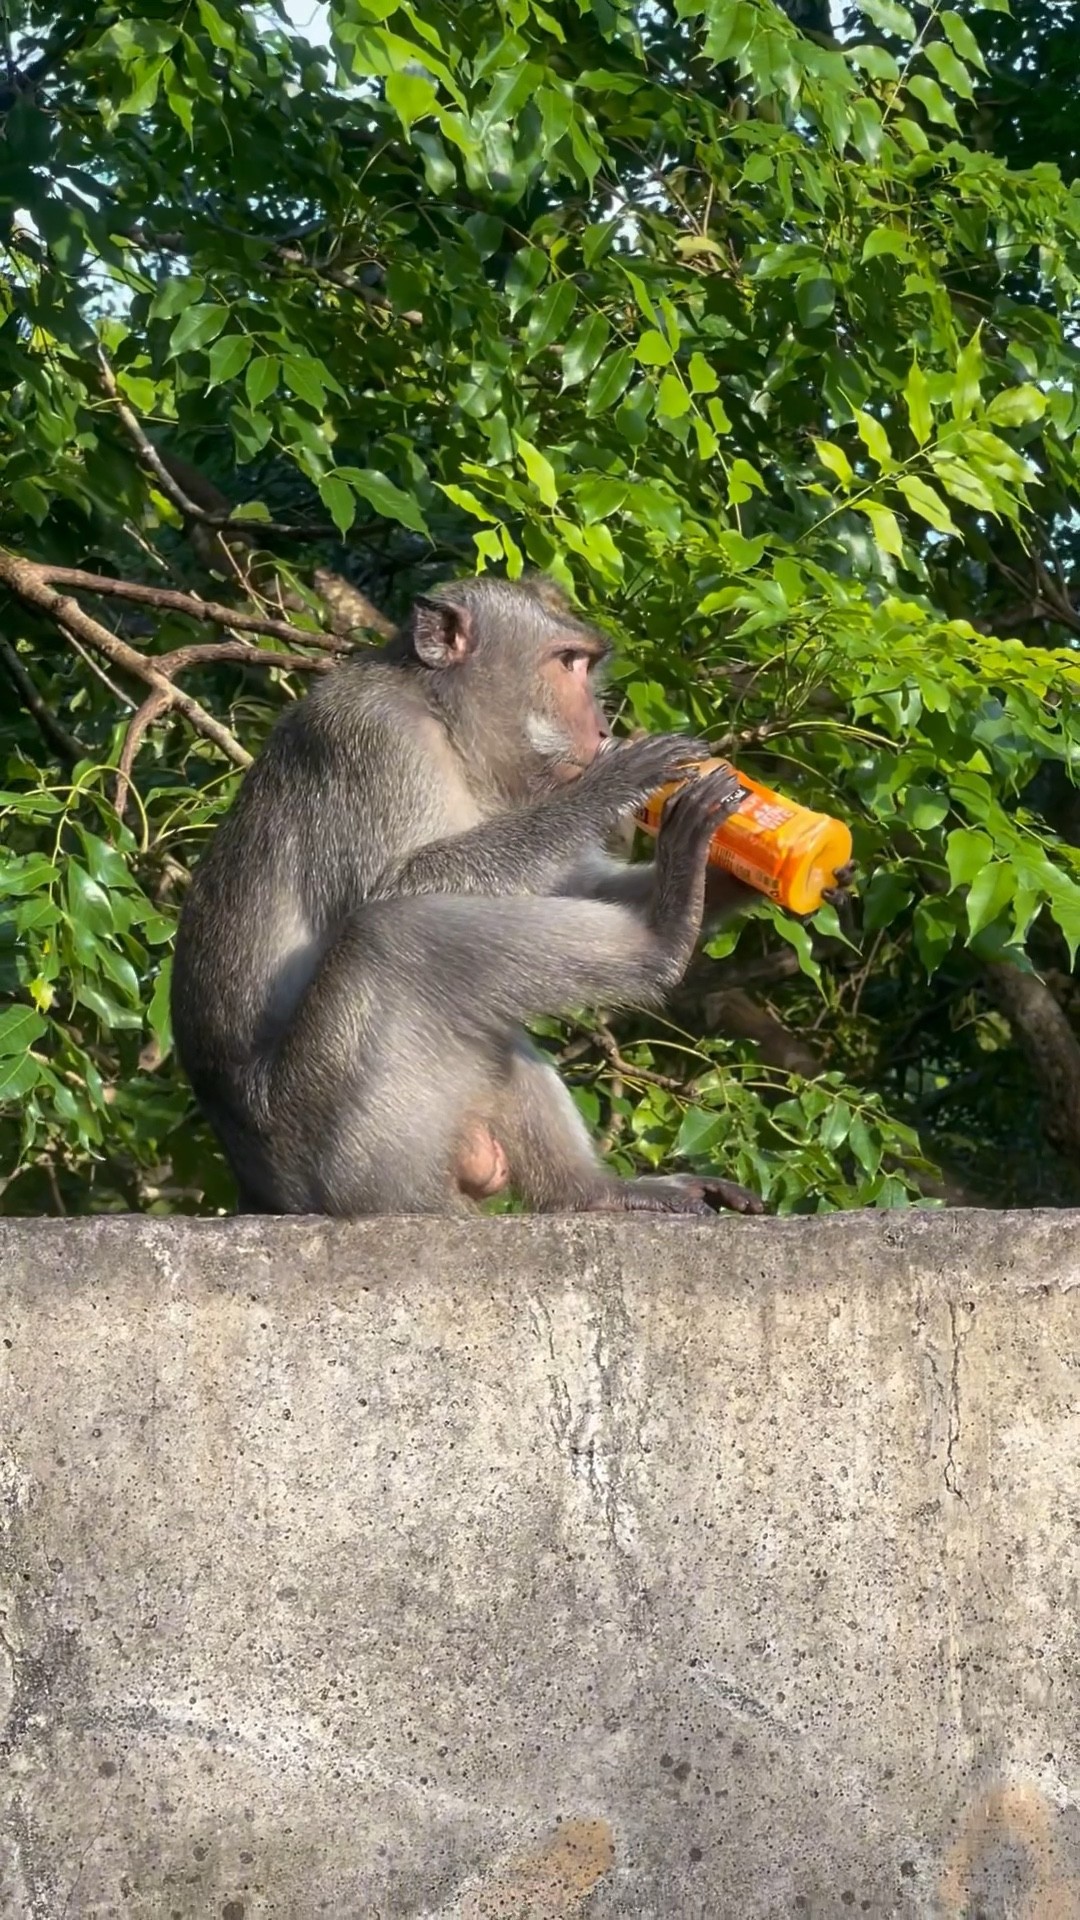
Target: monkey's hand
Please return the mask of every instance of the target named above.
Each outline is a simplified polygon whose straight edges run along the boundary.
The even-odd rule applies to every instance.
[[[576,792],[582,799],[587,795],[614,824],[621,816],[641,804],[660,788],[674,781],[688,779],[696,763],[709,756],[710,748],[706,742],[682,735],[662,734],[612,743],[595,757],[576,785]]]
[[[853,860],[836,870],[834,877],[834,885],[824,890],[821,897],[835,908],[839,908],[851,899],[857,863]]]
[[[658,858],[662,847],[669,852],[677,849],[699,860],[706,857],[717,828],[739,808],[747,795],[732,768],[722,767],[690,782],[669,798],[662,813],[658,843]]]

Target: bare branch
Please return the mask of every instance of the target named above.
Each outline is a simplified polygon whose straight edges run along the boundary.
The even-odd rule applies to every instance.
[[[167,712],[171,704],[170,695],[160,690],[154,690],[135,712],[128,726],[117,764],[117,776],[114,787],[114,806],[119,818],[123,817],[131,784],[134,762],[143,737],[153,723]]]
[[[342,636],[300,628],[290,622],[270,619],[263,615],[246,612],[179,591],[42,563],[32,563],[38,580],[77,589],[103,597],[131,601],[167,612],[175,611],[201,622],[286,640],[294,645],[305,645],[336,653],[343,652]]]

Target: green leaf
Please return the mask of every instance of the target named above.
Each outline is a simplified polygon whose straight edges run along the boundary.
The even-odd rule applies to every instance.
[[[704,46],[705,59],[717,64],[723,61],[734,61],[744,52],[755,34],[757,19],[753,7],[744,0],[721,0],[721,4],[713,4],[706,7],[707,31]]]
[[[691,404],[690,396],[678,373],[670,372],[664,375],[659,387],[657,399],[657,413],[660,418],[676,419],[683,416],[689,411]]]
[[[997,503],[984,482],[969,465],[945,451],[934,449],[930,456],[937,478],[953,498],[976,509],[993,515],[997,514]]]
[[[634,367],[634,359],[629,349],[624,347],[619,349],[598,368],[590,383],[586,400],[586,413],[590,418],[606,411],[620,398],[628,383]]]
[[[491,524],[497,523],[498,517],[470,490],[454,484],[439,483],[439,489],[450,501],[472,517]]]
[[[822,464],[834,474],[846,491],[850,490],[855,483],[855,474],[843,450],[833,442],[815,438],[813,443]]]
[[[908,9],[892,0],[858,0],[860,11],[882,30],[908,42],[915,41],[917,31],[914,19]]]
[[[911,247],[910,235],[905,230],[882,224],[871,231],[864,242],[861,254],[861,259],[863,263],[884,255],[900,258],[910,257]]]
[[[875,417],[860,409],[854,409],[854,416],[859,435],[876,464],[884,471],[888,471],[894,463],[889,438],[883,425]]]
[[[549,257],[543,250],[533,247],[525,247],[515,255],[507,272],[504,285],[510,314],[512,318],[531,300],[549,268]]]
[[[0,1055],[23,1054],[48,1031],[48,1024],[37,1011],[23,1005],[14,1005],[0,1011]]]
[[[835,1154],[841,1149],[847,1139],[853,1116],[851,1109],[845,1101],[838,1098],[830,1107],[819,1132],[819,1141],[822,1148],[827,1152]]]
[[[91,877],[104,889],[113,888],[123,890],[132,888],[136,883],[132,872],[122,855],[117,849],[79,824],[77,830]],[[4,891],[0,881],[0,892]]]
[[[883,1153],[882,1142],[879,1135],[872,1134],[861,1114],[855,1113],[852,1119],[848,1134],[847,1144],[852,1154],[864,1171],[871,1175],[875,1173],[880,1165]]]
[[[908,79],[908,90],[921,103],[932,120],[958,131],[958,125],[953,107],[942,92],[936,80],[922,74],[916,74]]]
[[[993,849],[989,836],[977,829],[958,829],[948,835],[946,855],[951,886],[955,888],[971,884],[992,859]]]
[[[977,39],[963,18],[954,10],[945,8],[939,16],[940,22],[953,48],[960,58],[986,73],[986,63]]]
[[[557,505],[558,491],[554,469],[545,456],[534,445],[518,434],[517,447],[530,482],[545,505],[551,507]]]
[[[234,52],[238,41],[236,31],[232,24],[225,20],[210,0],[197,0],[197,11],[201,22],[212,44],[221,51]]]
[[[953,903],[939,898],[929,898],[918,902],[913,919],[913,932],[916,949],[927,974],[933,976],[955,944],[957,926]]]
[[[938,531],[959,537],[961,536],[943,500],[926,482],[914,475],[900,475],[897,480],[897,485],[912,509]]]
[[[874,875],[862,895],[862,924],[865,931],[874,932],[892,924],[905,912],[913,897],[912,888],[895,873],[884,870]]]
[[[1080,890],[1074,887],[1067,892],[1055,892],[1050,901],[1050,911],[1065,940],[1069,954],[1070,967],[1075,967],[1077,950],[1080,945]]]
[[[920,446],[925,445],[931,434],[933,423],[928,383],[917,359],[913,358],[904,389],[904,393],[912,434]]]
[[[408,134],[415,121],[434,112],[438,104],[437,89],[426,76],[412,72],[393,72],[386,75],[384,82],[385,96],[388,103],[396,113],[404,131]]]
[[[284,355],[281,363],[283,376],[291,392],[311,406],[314,411],[321,413],[325,406],[330,377],[322,363],[309,355]]]
[[[932,41],[924,47],[924,55],[934,67],[939,79],[964,99],[974,99],[974,86],[967,68],[952,47],[941,41]]]
[[[996,425],[1014,428],[1028,424],[1042,417],[1047,407],[1047,397],[1037,388],[1029,384],[1024,384],[1015,388],[1004,390],[993,397],[987,408],[987,418]]]
[[[172,319],[200,300],[206,286],[205,280],[196,275],[181,278],[170,276],[163,280],[148,309],[148,319]]]
[[[398,487],[381,470],[343,467],[338,469],[338,477],[347,481],[355,491],[371,505],[380,516],[395,520],[415,532],[428,535],[427,523],[416,500]]]
[[[207,346],[223,330],[229,314],[225,307],[206,303],[200,303],[185,308],[181,313],[172,331],[168,356],[175,359],[185,352]]]
[[[636,359],[642,366],[659,368],[668,366],[673,358],[672,350],[666,338],[656,328],[645,331],[640,337],[635,348]]]
[[[322,476],[318,483],[320,498],[330,513],[340,533],[347,533],[355,520],[356,510],[356,499],[350,486],[336,474]]]
[[[810,935],[806,925],[801,921],[790,917],[770,906],[769,915],[778,936],[794,949],[800,970],[823,991],[820,967],[814,956]]]
[[[605,317],[599,312],[592,314],[577,327],[567,342],[562,361],[562,388],[564,392],[587,378],[599,362],[610,337],[610,327]]]
[[[280,360],[275,356],[261,356],[249,362],[245,378],[245,390],[250,406],[257,411],[276,389],[280,372]]]
[[[979,932],[998,918],[1012,900],[1016,883],[1015,870],[1006,862],[987,864],[976,876],[972,883],[967,897],[966,906],[970,938],[974,938]]]
[[[171,954],[163,962],[158,974],[147,1012],[147,1021],[151,1031],[156,1039],[163,1058],[171,1050],[172,1038],[170,1008],[170,988],[173,962]]]
[[[562,279],[546,288],[533,307],[527,324],[525,338],[527,358],[531,359],[563,335],[576,305],[577,295],[573,282]]]
[[[410,135],[410,144],[420,152],[427,186],[432,195],[439,198],[451,191],[456,184],[457,172],[454,162],[450,157],[442,140],[434,131],[413,125]]]
[[[10,1103],[23,1098],[44,1076],[44,1069],[41,1063],[33,1054],[23,1053],[18,1056],[5,1057],[0,1063],[0,1103]]]
[[[253,342],[248,336],[241,334],[229,334],[218,338],[211,348],[208,358],[209,365],[208,390],[234,378],[246,364],[253,350]]]
[[[24,856],[9,855],[0,847],[0,898],[24,896],[51,886],[58,877],[56,867],[52,861],[43,854],[32,854]]]
[[[719,385],[719,379],[711,365],[702,353],[696,351],[691,355],[688,367],[688,378],[692,392],[696,394],[709,394],[715,392]]]
[[[903,542],[902,531],[895,515],[890,509],[873,502],[862,502],[857,504],[857,510],[865,515],[870,521],[876,543],[883,552],[897,558],[903,558]]]
[[[690,1106],[685,1112],[672,1150],[676,1157],[688,1159],[707,1158],[722,1146],[728,1123],[725,1116],[699,1107]]]
[[[926,133],[918,121],[906,115],[902,115],[893,123],[894,131],[901,137],[912,152],[917,155],[927,154],[930,148],[930,143]]]
[[[835,304],[835,286],[830,276],[824,273],[817,272],[800,278],[796,286],[796,308],[800,322],[804,328],[811,329],[824,324],[832,315]]]
[[[74,997],[77,1003],[96,1015],[101,1021],[107,1032],[140,1029],[143,1023],[141,1013],[132,1008],[124,1007],[102,990],[86,980],[82,980],[75,986]]]
[[[899,67],[893,55],[876,43],[862,43],[844,48],[846,57],[875,80],[893,83],[899,80]]]
[[[581,518],[587,524],[600,522],[622,508],[628,494],[628,482],[605,476],[587,476],[576,483],[574,491]]]
[[[73,922],[97,934],[114,932],[115,922],[109,895],[78,862],[71,860],[67,864],[67,894],[68,906]]]
[[[926,786],[913,784],[907,788],[902,809],[903,818],[920,832],[928,832],[943,822],[950,811],[950,802],[947,795]]]
[[[759,471],[746,459],[739,457],[732,461],[728,470],[728,501],[730,505],[739,505],[750,499],[754,491],[765,493],[765,484]]]

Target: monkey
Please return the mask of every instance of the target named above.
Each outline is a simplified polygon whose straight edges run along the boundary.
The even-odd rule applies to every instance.
[[[232,1167],[245,1212],[462,1214],[509,1187],[530,1210],[713,1215],[718,1207],[760,1213],[761,1199],[717,1175],[667,1174],[624,1179],[605,1167],[558,1072],[526,1035],[524,1022],[589,1004],[655,1006],[681,979],[703,927],[708,849],[717,827],[743,796],[730,768],[691,778],[707,746],[682,734],[613,741],[597,688],[610,645],[543,576],[510,581],[483,574],[423,592],[393,639],[336,667],[279,717],[194,874],[180,914],[172,984],[172,1022],[179,1059]],[[652,863],[626,864],[605,853],[604,840],[652,792],[672,781],[685,782],[665,807]],[[721,918],[755,897],[741,883],[710,870],[710,907]]]

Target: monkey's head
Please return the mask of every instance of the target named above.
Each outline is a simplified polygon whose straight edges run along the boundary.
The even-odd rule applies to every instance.
[[[597,693],[600,669],[610,649],[604,637],[578,619],[556,585],[542,576],[514,582],[484,576],[447,584],[417,599],[398,648],[421,675],[468,767],[512,800],[528,798],[546,785],[577,778],[601,749],[611,733]]]

